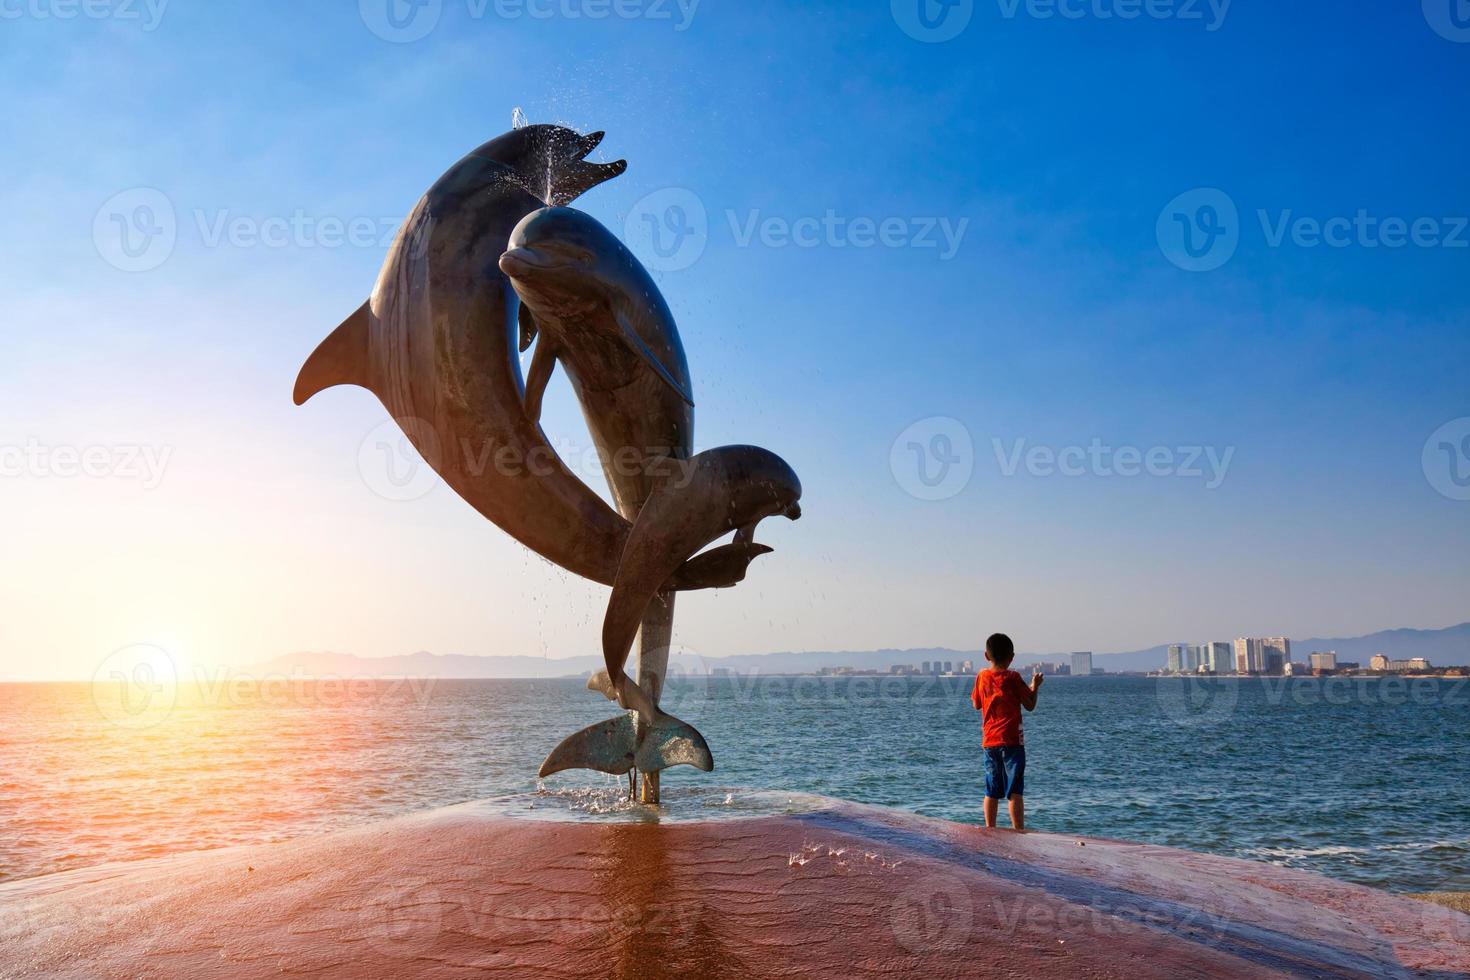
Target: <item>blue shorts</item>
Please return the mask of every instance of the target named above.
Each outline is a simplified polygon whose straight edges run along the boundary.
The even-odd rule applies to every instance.
[[[1008,799],[1013,796],[1024,796],[1025,748],[1018,745],[989,747],[984,749],[985,757],[985,796],[995,799]]]

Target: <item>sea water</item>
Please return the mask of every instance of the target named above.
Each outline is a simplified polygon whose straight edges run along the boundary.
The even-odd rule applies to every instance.
[[[129,704],[109,688],[83,684],[0,686],[0,880],[195,849],[288,839],[433,807],[485,800],[504,809],[561,819],[649,819],[625,800],[626,780],[594,773],[568,773],[537,781],[540,760],[563,736],[613,713],[607,701],[572,681],[281,681],[172,689]],[[1028,825],[1034,830],[1135,840],[1281,864],[1393,890],[1470,889],[1470,683],[1463,680],[1081,678],[1049,678],[1036,712],[1026,717]],[[978,823],[983,786],[979,716],[969,706],[970,678],[759,677],[681,678],[670,683],[664,707],[702,730],[713,749],[718,769],[709,775],[684,767],[664,774],[669,815],[755,812],[772,800],[751,791],[830,796]]]

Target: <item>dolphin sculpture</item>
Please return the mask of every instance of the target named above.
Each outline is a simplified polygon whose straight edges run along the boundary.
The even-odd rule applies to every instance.
[[[721,481],[691,465],[694,403],[688,366],[673,316],[645,268],[614,234],[586,213],[566,207],[552,207],[526,216],[513,232],[500,264],[521,299],[521,343],[537,343],[527,380],[526,413],[537,419],[543,394],[558,361],[564,365],[601,455],[612,495],[620,513],[635,521],[670,479]],[[640,574],[620,569],[629,584],[611,605],[604,631],[605,669],[588,684],[636,713],[633,741],[643,744],[643,732],[666,717],[656,707],[666,674],[675,596],[665,586],[676,570],[658,569],[666,553],[642,536],[624,550],[624,559],[639,553]],[[606,742],[610,733],[600,725],[571,737],[548,756],[541,775],[578,765],[577,759],[588,754],[579,742]],[[750,560],[771,550],[748,539],[706,555],[710,564],[728,563],[721,579],[742,578]],[[690,729],[687,759],[703,769],[713,766],[703,739]],[[623,670],[636,631],[641,639],[636,686]],[[637,769],[646,775],[644,801],[657,801],[657,770],[640,763]],[[685,528],[707,542],[731,529]],[[773,510],[797,514],[794,496]],[[798,497],[799,484],[788,470],[781,476]],[[658,542],[662,547],[687,548],[691,542]],[[653,590],[632,582],[654,576]],[[657,522],[651,518],[638,526],[652,530]],[[628,740],[614,719],[619,743]]]
[[[800,488],[789,468],[771,453],[752,447],[724,447],[684,460],[688,479],[662,481],[647,494],[648,518],[616,512],[564,466],[526,406],[527,392],[520,366],[522,319],[518,299],[499,266],[513,230],[526,215],[571,202],[587,190],[625,171],[626,162],[599,164],[585,161],[604,134],[583,135],[561,126],[522,127],[484,144],[449,169],[417,203],[391,249],[369,299],[318,347],[301,369],[293,395],[298,406],[329,386],[357,385],[374,393],[445,483],[481,514],[538,554],[571,572],[614,588],[609,607],[621,624],[639,601],[635,625],[652,599],[676,591],[734,585],[760,550],[745,539],[699,554],[721,535],[706,536],[719,526],[748,527],[800,498]],[[581,765],[608,772],[653,771],[678,761],[712,767],[707,747],[691,727],[657,711],[655,697],[621,672],[633,635],[629,634],[621,659],[605,656],[618,701],[648,721],[636,733],[625,715],[601,749],[586,742]],[[719,497],[757,461],[781,483],[754,497]],[[654,540],[684,551],[676,563],[665,550],[646,568],[625,568],[625,554],[648,564]],[[656,530],[646,525],[656,517],[670,526]],[[691,507],[713,508],[718,515],[691,513]],[[644,584],[655,573],[661,579],[649,593]]]

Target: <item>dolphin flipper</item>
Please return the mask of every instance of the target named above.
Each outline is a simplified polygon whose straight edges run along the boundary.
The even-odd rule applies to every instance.
[[[645,361],[690,407],[695,407],[692,393],[676,377],[673,369],[662,360],[648,345],[630,322],[620,311],[615,316],[625,339],[631,348],[642,357]]]
[[[354,384],[366,386],[369,379],[369,354],[368,345],[372,316],[370,299],[342,323],[316,349],[302,368],[295,385],[294,400],[298,407],[320,391],[337,385]]]
[[[773,551],[770,547],[752,542],[737,542],[718,547],[702,553],[684,563],[666,584],[666,588],[677,591],[729,588],[743,581],[750,564],[755,558]]]
[[[524,408],[527,418],[534,422],[539,422],[545,392],[555,369],[557,357],[557,351],[547,338],[543,338],[535,350],[525,383]]]
[[[521,303],[519,307],[518,317],[519,337],[519,349],[521,353],[525,352],[537,338],[539,332],[539,328],[535,321],[533,313],[528,305]]]

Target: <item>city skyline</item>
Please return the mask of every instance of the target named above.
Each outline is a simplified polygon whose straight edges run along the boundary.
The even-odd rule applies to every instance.
[[[1303,671],[1326,674],[1364,669],[1359,662],[1340,660],[1336,650],[1313,650],[1302,660],[1293,660],[1292,641],[1289,637],[1239,637],[1232,643],[1214,641],[1198,645],[1170,644],[1165,648],[1164,673],[1169,674],[1289,675]],[[1384,653],[1375,653],[1369,658],[1367,670],[1374,672],[1402,673],[1434,670],[1434,665],[1424,656],[1397,658]]]
[[[425,650],[381,656],[362,656],[351,652],[299,651],[237,664],[208,664],[180,658],[162,647],[144,644],[127,647],[117,653],[128,663],[157,661],[165,675],[213,685],[231,677],[327,676],[554,677],[594,669],[601,657],[589,651],[556,655],[435,653]],[[983,666],[983,648],[891,648],[871,650],[779,651],[714,655],[681,643],[676,639],[672,655],[682,670],[699,673],[722,664],[741,664],[739,671],[787,673],[819,673],[822,666],[847,666],[880,673],[899,666],[920,674],[936,654],[956,668],[969,659],[973,666]],[[1305,667],[1324,654],[1339,656],[1342,646],[1356,651],[1355,656],[1341,658],[1343,664],[1363,662],[1380,653],[1405,661],[1424,656],[1451,667],[1470,664],[1470,622],[1437,630],[1390,630],[1359,637],[1319,637],[1291,645],[1302,653],[1296,664]],[[1211,665],[1212,673],[1234,674],[1234,642],[1214,641],[1201,644],[1159,644],[1142,650],[1092,653],[1097,672],[1142,674],[1170,670],[1170,649],[1191,657],[1186,663]],[[1071,673],[1071,654],[1021,648],[1013,661],[1017,670],[1041,667],[1050,673]],[[105,661],[92,675],[39,669],[25,676],[0,676],[0,681],[87,681],[103,675],[119,663],[116,656]],[[859,665],[845,662],[858,657]]]

